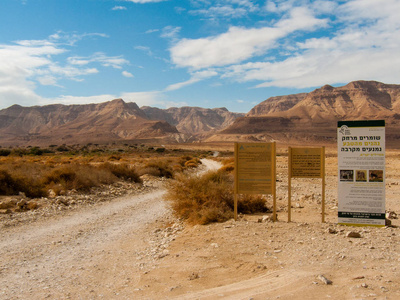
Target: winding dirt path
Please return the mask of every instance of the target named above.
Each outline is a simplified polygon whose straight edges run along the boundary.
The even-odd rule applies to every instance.
[[[121,290],[121,286],[135,280],[135,273],[136,263],[140,258],[142,265],[146,263],[146,258],[139,255],[148,249],[151,236],[157,222],[159,226],[164,226],[170,214],[167,204],[163,199],[166,190],[162,188],[156,191],[132,197],[123,197],[111,202],[101,204],[95,207],[86,208],[70,214],[40,221],[36,223],[2,229],[0,243],[0,299],[42,299],[46,298],[69,299],[84,299],[115,296]],[[131,264],[135,268],[128,268]]]

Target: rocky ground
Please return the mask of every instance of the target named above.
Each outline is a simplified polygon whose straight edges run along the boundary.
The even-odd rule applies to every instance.
[[[292,181],[293,199],[292,222],[287,223],[287,156],[277,157],[278,179],[277,187],[278,203],[278,222],[270,222],[270,215],[241,215],[238,220],[204,226],[189,226],[174,218],[163,196],[165,192],[164,182],[146,179],[144,185],[115,186],[100,190],[89,196],[69,195],[49,200],[51,204],[45,208],[10,214],[0,214],[1,237],[0,242],[0,299],[7,299],[381,299],[400,299],[400,223],[396,216],[400,211],[398,197],[400,190],[398,169],[400,162],[398,152],[387,153],[386,187],[386,207],[393,226],[380,228],[372,227],[349,227],[337,225],[337,172],[336,157],[327,155],[326,223],[321,223],[321,182],[317,179],[297,179]]]

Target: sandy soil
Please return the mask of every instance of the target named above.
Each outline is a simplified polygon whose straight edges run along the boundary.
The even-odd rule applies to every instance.
[[[400,242],[399,219],[392,219],[393,227],[378,228],[372,227],[348,227],[337,225],[337,162],[334,156],[327,157],[326,210],[326,223],[321,224],[321,184],[319,179],[292,179],[293,200],[292,223],[287,223],[287,156],[277,156],[278,178],[277,188],[278,200],[278,223],[268,222],[264,215],[250,215],[240,216],[239,220],[205,226],[188,226],[175,219],[163,197],[165,190],[161,185],[155,189],[138,193],[44,218],[1,227],[0,252],[0,299],[400,299]],[[398,168],[400,164],[399,152],[387,152],[386,207],[388,211],[400,213],[398,197],[400,193]],[[361,234],[360,238],[345,237],[350,230]],[[323,282],[324,277],[333,283],[329,284]]]

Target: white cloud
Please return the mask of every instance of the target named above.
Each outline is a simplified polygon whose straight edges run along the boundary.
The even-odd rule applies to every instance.
[[[173,84],[168,86],[165,90],[166,91],[171,91],[180,89],[184,87],[195,83],[214,76],[218,75],[219,74],[215,71],[211,70],[208,70],[204,71],[196,72],[192,74],[190,79],[186,81],[178,83]]]
[[[133,74],[127,71],[123,71],[122,74],[123,76],[128,78],[132,78],[135,76]]]
[[[246,17],[249,13],[257,11],[259,7],[251,1],[247,0],[216,0],[211,2],[209,1],[198,1],[197,5],[198,7],[189,11],[190,14],[195,15],[201,15],[205,17],[210,19],[227,18],[239,18]]]
[[[100,63],[102,66],[115,68],[116,69],[121,69],[123,65],[129,64],[129,61],[125,59],[121,56],[107,56],[103,53],[101,52],[97,52],[95,53],[89,57],[81,57],[77,56],[68,58],[68,62],[73,65],[86,65],[90,63]]]
[[[225,78],[233,78],[239,82],[255,82],[256,87],[269,87],[273,86],[303,88],[320,86],[326,84],[345,83],[357,79],[376,80],[395,84],[400,76],[400,58],[398,54],[400,47],[400,19],[397,14],[400,9],[400,0],[379,1],[371,0],[353,0],[344,2],[332,1],[284,0],[266,2],[265,9],[280,16],[272,26],[260,28],[249,28],[231,27],[228,32],[215,36],[198,39],[183,39],[170,48],[172,61],[178,66],[193,69],[203,69],[219,66],[218,72]],[[313,32],[317,33],[309,38],[301,41],[295,32]],[[179,84],[183,86],[192,83],[195,79]],[[316,17],[322,14],[324,19]],[[268,57],[270,51],[275,51]]]
[[[166,38],[173,40],[176,40],[181,29],[181,27],[167,26],[163,28],[161,35],[161,37]]]
[[[128,9],[124,6],[115,6],[111,9],[115,11],[116,10],[126,10]]]
[[[281,60],[265,62],[255,62],[239,65],[235,65],[228,68],[225,77],[232,77],[239,81],[264,81],[256,87],[268,87],[272,86],[304,88],[320,86],[326,84],[345,83],[350,81],[362,79],[367,80],[376,80],[388,83],[397,83],[400,76],[400,58],[398,54],[400,47],[400,21],[397,17],[397,6],[400,10],[400,1],[392,1],[384,2],[355,0],[347,2],[339,8],[341,21],[344,26],[331,37],[311,38],[296,44],[292,53],[286,58]]]
[[[1,107],[17,103],[22,105],[38,103],[42,101],[48,101],[35,93],[38,84],[46,86],[51,85],[61,87],[57,82],[63,79],[78,81],[84,81],[81,77],[99,73],[99,70],[94,66],[87,67],[89,64],[93,64],[120,69],[129,62],[121,56],[108,56],[100,52],[96,53],[89,57],[71,57],[65,61],[58,58],[69,51],[68,47],[76,41],[85,37],[102,36],[98,34],[68,35],[58,32],[43,40],[23,40],[17,41],[11,44],[0,44],[0,89]]]
[[[277,22],[275,27],[251,28],[232,27],[225,33],[211,37],[196,39],[183,39],[170,48],[171,57],[173,62],[180,67],[190,67],[194,69],[206,68],[216,66],[223,66],[238,63],[258,55],[264,54],[269,50],[274,48],[278,40],[285,37],[293,32],[301,30],[312,30],[310,29],[326,26],[327,20],[318,19],[313,16],[310,10],[303,8],[294,8],[286,18]]]

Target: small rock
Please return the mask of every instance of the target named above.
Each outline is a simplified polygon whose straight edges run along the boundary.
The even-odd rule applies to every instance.
[[[348,233],[347,231],[346,237],[351,238],[361,238],[361,234],[357,232],[353,231],[349,231]]]
[[[363,284],[362,282],[361,287],[366,288],[368,288],[368,284],[364,283]]]
[[[385,226],[391,226],[392,225],[392,221],[390,219],[386,218],[385,221]]]
[[[337,234],[338,233],[336,229],[332,228],[328,228],[326,231],[327,233],[332,234]]]
[[[317,278],[322,282],[327,285],[331,285],[332,283],[332,281],[327,278],[323,275],[318,275],[318,276]]]
[[[396,219],[398,218],[396,213],[392,211],[387,211],[386,214],[386,218],[389,219]]]
[[[189,277],[189,280],[194,280],[199,278],[199,274],[197,272],[193,272]]]

